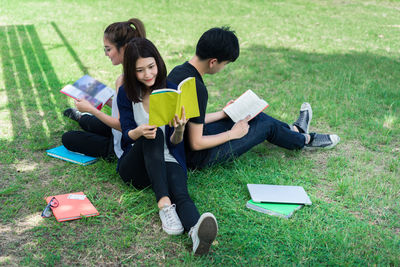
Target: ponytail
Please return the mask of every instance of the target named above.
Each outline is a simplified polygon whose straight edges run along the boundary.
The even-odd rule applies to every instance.
[[[118,51],[119,51],[121,47],[125,46],[130,40],[137,37],[141,38],[145,38],[146,34],[144,24],[138,18],[133,18],[124,22],[118,22],[110,24],[104,31],[104,37],[109,41],[115,45]]]
[[[133,18],[128,20],[129,25],[133,28],[133,37],[129,39],[131,39],[135,37],[142,38],[146,38],[146,34],[144,25],[142,21],[136,18]]]

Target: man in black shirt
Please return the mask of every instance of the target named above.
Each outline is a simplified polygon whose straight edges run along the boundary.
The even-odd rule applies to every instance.
[[[336,135],[331,135],[308,133],[308,130],[312,115],[311,107],[307,102],[302,105],[299,118],[291,126],[269,116],[262,112],[251,120],[245,119],[235,123],[222,111],[206,114],[208,95],[207,89],[201,77],[206,74],[214,74],[222,70],[227,64],[236,60],[239,55],[239,43],[235,33],[227,27],[213,28],[205,32],[200,38],[196,47],[196,54],[187,62],[174,68],[168,76],[168,80],[176,85],[188,77],[195,77],[200,116],[189,120],[185,134],[185,146],[188,168],[201,168],[232,159],[239,156],[258,144],[266,140],[274,144],[287,149],[318,148],[333,148],[341,139]]]

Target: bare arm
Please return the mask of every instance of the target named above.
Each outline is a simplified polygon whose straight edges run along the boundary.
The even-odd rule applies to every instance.
[[[176,128],[170,138],[170,142],[175,145],[180,143],[181,141],[182,143],[184,132],[184,130],[178,130]]]
[[[227,114],[223,111],[223,110],[212,113],[209,113],[205,115],[205,124],[217,121],[223,119],[228,118]],[[234,102],[235,101],[231,100],[225,105],[228,105]]]
[[[203,135],[203,124],[198,124],[190,122],[188,123],[189,139],[190,146],[192,150],[201,150],[215,147],[231,140],[235,139],[239,139],[246,135],[249,129],[248,118],[240,121],[234,124],[231,130],[226,131],[215,135]]]
[[[174,126],[174,131],[170,138],[170,142],[175,145],[180,143],[181,141],[182,143],[185,128],[186,122],[187,124],[187,119],[186,119],[184,106],[182,106],[182,112],[181,119],[178,118],[178,115],[175,115],[174,119],[170,122],[170,127]]]
[[[118,118],[114,118],[104,113],[97,109],[88,102],[87,100],[81,99],[82,100],[77,100],[76,99],[75,104],[77,108],[80,112],[89,112],[105,124],[112,128],[116,129],[120,131],[121,131],[120,123]]]
[[[148,139],[155,139],[156,135],[157,127],[153,125],[154,126],[146,125],[148,124],[143,124],[133,129],[128,132],[128,135],[131,139],[136,141],[136,140],[142,136],[143,136]]]
[[[209,113],[205,115],[205,124],[217,121],[228,117],[227,116],[222,110],[217,112],[211,113]]]

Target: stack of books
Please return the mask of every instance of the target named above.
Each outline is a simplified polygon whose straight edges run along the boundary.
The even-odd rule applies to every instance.
[[[247,184],[247,185],[251,198],[252,199],[247,202],[246,207],[253,210],[271,215],[280,217],[288,219],[293,215],[295,211],[301,209],[305,205],[311,205],[312,203],[309,197],[302,186],[297,186],[276,185],[256,184]]]
[[[288,219],[289,218],[293,215],[296,210],[298,210],[304,206],[302,205],[296,204],[292,204],[270,203],[257,203],[251,200],[249,200],[246,205],[247,208],[252,209],[256,211],[268,214],[274,216],[276,216]]]

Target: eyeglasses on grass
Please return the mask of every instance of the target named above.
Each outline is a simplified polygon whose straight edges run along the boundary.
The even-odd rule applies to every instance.
[[[49,208],[53,207],[54,208],[58,207],[59,203],[57,199],[54,197],[52,197],[52,198],[44,209],[41,215],[43,218],[47,218],[51,216],[52,214],[51,209]]]

